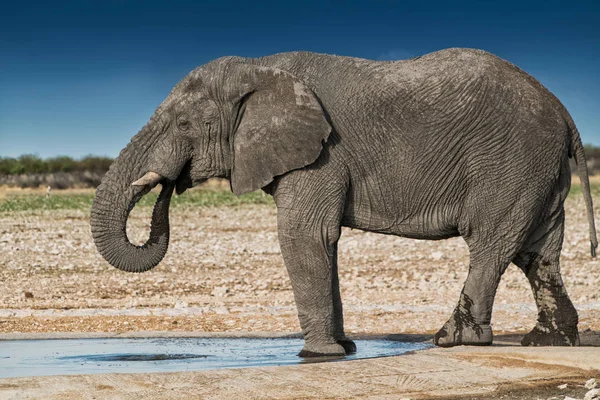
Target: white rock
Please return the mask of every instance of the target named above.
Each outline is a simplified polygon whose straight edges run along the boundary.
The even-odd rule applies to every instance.
[[[218,297],[222,297],[229,292],[229,289],[226,287],[223,286],[214,288],[211,294],[213,296]]]
[[[190,305],[186,302],[181,300],[177,300],[174,305],[173,308],[177,309],[181,309],[186,308]]]
[[[600,398],[600,389],[592,389],[585,394],[584,400],[599,400]]]
[[[568,386],[568,384],[563,384],[558,386],[557,387],[557,388],[563,390],[567,388]]]
[[[586,382],[584,386],[587,389],[591,389],[589,390],[596,388],[597,384],[597,383],[596,379],[592,378],[587,381]]]
[[[444,257],[444,253],[439,251],[436,251],[431,253],[431,258],[433,258],[435,260],[440,260]]]

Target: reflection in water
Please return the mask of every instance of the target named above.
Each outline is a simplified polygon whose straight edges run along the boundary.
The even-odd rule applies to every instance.
[[[76,356],[58,357],[63,360],[68,359],[76,361],[96,361],[100,362],[115,361],[151,361],[172,360],[176,360],[198,358],[204,358],[208,357],[207,355],[189,354],[103,354],[99,355],[88,355]]]

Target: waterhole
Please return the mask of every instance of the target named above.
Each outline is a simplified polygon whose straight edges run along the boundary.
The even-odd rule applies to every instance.
[[[398,355],[411,351],[424,349],[432,345],[425,343],[412,343],[389,340],[355,340],[358,350],[356,354],[346,356],[312,359],[303,359],[296,356],[302,348],[303,340],[295,338],[111,338],[109,339],[73,339],[0,341],[0,378],[33,376],[114,373],[170,372],[226,368],[290,365],[308,362],[319,362],[360,359]]]

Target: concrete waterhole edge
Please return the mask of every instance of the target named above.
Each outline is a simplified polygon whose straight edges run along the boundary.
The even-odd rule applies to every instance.
[[[600,378],[600,332],[582,333],[582,347],[574,348],[557,347],[531,348],[518,346],[519,334],[498,336],[493,347],[458,347],[449,349],[431,348],[388,357],[336,362],[232,369],[218,369],[187,372],[98,374],[90,375],[65,375],[0,379],[0,399],[32,398],[37,399],[68,399],[87,398],[102,399],[146,397],[156,399],[189,398],[224,399],[237,398],[299,399],[318,398],[359,398],[376,399],[399,398],[415,399],[428,398],[494,398],[504,393],[526,393],[553,388],[565,383],[574,390],[590,378]],[[245,332],[225,333],[147,331],[122,333],[13,333],[0,335],[0,340],[26,340],[108,338],[302,338],[300,333]],[[353,339],[385,339],[420,342],[430,339],[430,335],[355,335]],[[525,398],[515,394],[512,398]]]

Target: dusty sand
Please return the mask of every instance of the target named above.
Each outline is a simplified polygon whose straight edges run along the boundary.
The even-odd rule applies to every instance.
[[[299,328],[291,288],[278,247],[274,206],[245,205],[227,207],[174,209],[171,214],[172,232],[169,252],[161,264],[149,273],[137,274],[120,272],[106,263],[98,254],[91,239],[88,212],[72,210],[0,213],[0,332],[120,332],[146,330],[225,332],[245,331],[298,332]],[[446,321],[455,305],[468,270],[468,250],[462,238],[439,241],[420,241],[345,229],[340,244],[339,267],[346,328],[348,334],[433,333]],[[600,330],[600,260],[590,258],[587,224],[582,196],[571,196],[566,203],[567,225],[561,263],[565,284],[579,312],[581,331]],[[511,265],[502,279],[494,307],[493,326],[494,332],[527,332],[535,323],[536,311],[528,283],[521,271]],[[129,236],[139,244],[149,233],[150,208],[133,210],[128,229]]]

